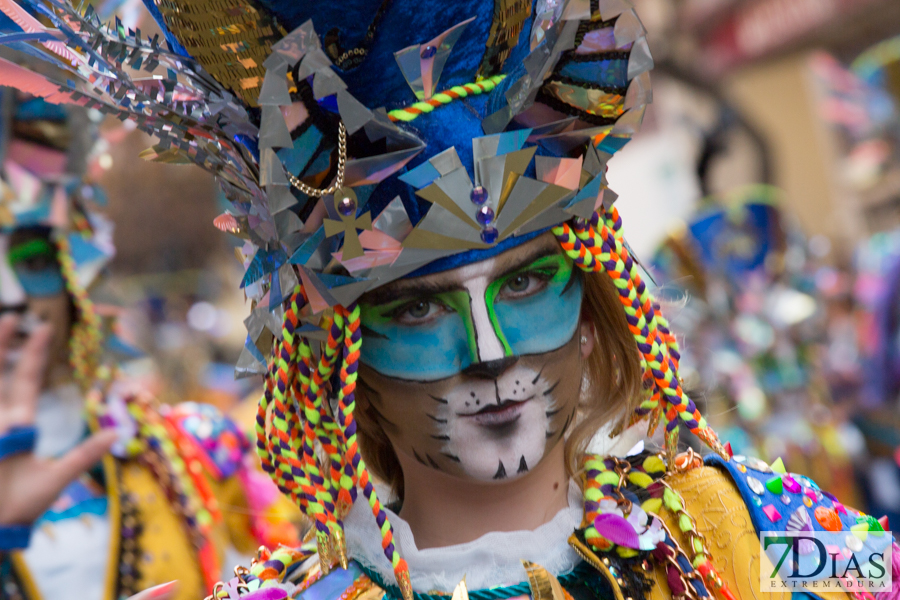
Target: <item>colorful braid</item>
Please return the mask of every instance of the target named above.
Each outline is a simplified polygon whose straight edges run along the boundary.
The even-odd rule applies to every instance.
[[[684,393],[677,372],[677,343],[669,331],[667,322],[660,319],[658,306],[638,273],[637,263],[630,256],[621,231],[621,218],[613,207],[610,211],[595,212],[589,223],[579,219],[571,224],[565,223],[552,229],[561,246],[582,270],[605,272],[613,281],[626,314],[628,325],[634,337],[643,360],[645,371],[645,381],[651,384],[648,394],[636,412],[641,416],[651,414],[651,419],[658,420],[661,402],[665,403],[666,441],[670,456],[674,456],[679,425],[683,424],[716,451],[725,456],[725,451],[690,398]]]
[[[78,281],[76,265],[72,257],[69,241],[64,232],[54,234],[54,240],[57,247],[57,257],[66,286],[67,291],[76,309],[77,319],[72,325],[69,343],[69,359],[76,382],[85,392],[92,386],[99,363],[99,357],[102,345],[101,320],[94,310],[94,306],[83,286]]]
[[[317,547],[323,570],[327,571],[335,559],[345,567],[347,563],[342,520],[356,499],[359,484],[381,531],[383,550],[392,567],[405,598],[412,599],[412,590],[407,566],[393,543],[393,529],[379,500],[358,447],[357,428],[353,414],[361,344],[360,309],[355,304],[348,307],[336,306],[330,319],[322,320],[329,332],[315,369],[310,341],[298,333],[307,298],[302,286],[297,285],[287,303],[280,340],[276,341],[268,370],[264,394],[260,400],[256,423],[257,449],[264,469],[283,492],[290,495],[315,525]],[[328,383],[336,372],[340,380],[336,383],[337,411],[333,416],[328,398]]]
[[[436,94],[426,101],[417,102],[407,107],[390,111],[387,116],[394,122],[400,121],[407,122],[414,120],[420,115],[432,112],[436,108],[448,104],[457,99],[492,91],[500,81],[504,79],[506,75],[496,75],[477,82],[456,86]]]

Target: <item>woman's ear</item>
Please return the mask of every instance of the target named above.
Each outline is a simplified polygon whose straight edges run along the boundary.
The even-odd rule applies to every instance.
[[[595,330],[592,324],[589,320],[583,319],[581,323],[579,332],[580,338],[580,348],[583,358],[586,359],[592,352],[596,339]]]

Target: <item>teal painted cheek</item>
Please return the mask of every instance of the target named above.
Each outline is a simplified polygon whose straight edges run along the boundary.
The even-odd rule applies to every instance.
[[[416,381],[434,381],[455,375],[471,364],[465,325],[458,313],[451,313],[437,319],[427,326],[407,327],[388,321],[381,323],[368,323],[363,319],[362,325],[372,333],[364,334],[360,357],[361,362],[383,375],[400,379]]]
[[[16,275],[25,293],[30,297],[50,297],[55,296],[65,291],[65,281],[58,269],[52,268],[48,268],[38,271],[31,271],[23,269],[15,269]]]
[[[494,307],[498,325],[505,337],[514,355],[528,355],[541,354],[558,349],[571,340],[579,324],[583,291],[583,285],[580,278],[576,278],[572,285],[566,290],[567,281],[554,282],[541,292],[523,299],[515,300],[497,301]]]

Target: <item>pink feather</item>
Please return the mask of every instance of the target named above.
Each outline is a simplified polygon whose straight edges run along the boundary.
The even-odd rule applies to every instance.
[[[0,12],[4,13],[26,33],[44,33],[49,30],[12,0],[0,0]],[[62,42],[41,42],[44,46],[58,55],[74,63],[78,63],[78,56],[74,53]]]

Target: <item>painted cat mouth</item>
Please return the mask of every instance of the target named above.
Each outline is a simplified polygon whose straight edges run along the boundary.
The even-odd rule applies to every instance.
[[[478,411],[474,413],[464,414],[457,414],[462,417],[470,418],[480,425],[487,427],[498,427],[507,425],[514,422],[520,418],[525,404],[534,398],[533,396],[520,400],[504,400],[497,404],[491,404],[482,408]]]

